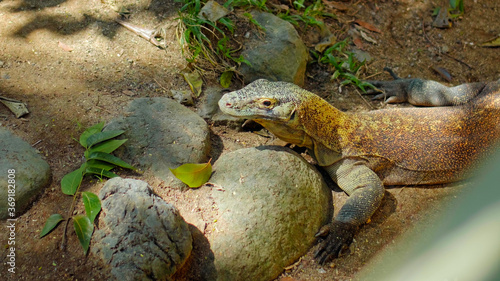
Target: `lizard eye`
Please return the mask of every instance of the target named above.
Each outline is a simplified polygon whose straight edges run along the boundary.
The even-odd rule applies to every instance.
[[[270,99],[263,99],[260,101],[260,105],[261,103],[262,107],[267,108],[272,108],[274,106],[275,102],[274,100]]]

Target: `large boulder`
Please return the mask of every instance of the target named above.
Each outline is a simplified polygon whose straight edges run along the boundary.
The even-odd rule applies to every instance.
[[[168,185],[180,187],[182,183],[174,177],[168,168],[175,168],[186,163],[199,163],[208,161],[208,154],[210,150],[210,135],[207,123],[195,113],[171,99],[167,98],[140,98],[132,101],[124,115],[112,121],[106,126],[105,130],[116,130],[121,129],[126,131],[122,137],[129,140],[116,152],[120,157],[129,162],[163,180]]]
[[[306,66],[309,56],[307,48],[299,36],[292,24],[270,13],[258,11],[252,11],[251,14],[254,20],[264,28],[264,35],[258,32],[251,33],[250,38],[244,42],[245,48],[242,53],[243,57],[250,62],[251,65],[241,64],[240,70],[246,83],[262,78],[273,81],[284,81],[293,83],[302,86],[304,83]]]
[[[292,151],[281,147],[259,147],[238,150],[222,155],[214,165],[215,172],[209,181],[221,187],[223,191],[215,189],[211,193],[219,214],[214,227],[217,231],[213,232],[208,238],[214,255],[217,280],[270,280],[276,278],[285,268],[307,252],[315,242],[315,235],[322,226],[330,221],[332,213],[332,203],[331,190],[327,187],[318,171],[301,157]]]
[[[0,219],[12,218],[16,217],[28,209],[33,201],[37,198],[46,186],[50,183],[51,175],[51,171],[49,166],[31,145],[18,137],[14,136],[9,130],[0,127],[0,194],[2,194],[0,202]],[[9,201],[9,197],[14,198]]]
[[[170,205],[154,194],[146,182],[131,179],[113,178],[107,182],[98,195],[102,202],[102,209],[99,219],[99,229],[94,233],[92,248],[92,252],[111,266],[111,273],[118,280],[168,280],[184,263],[190,255],[192,248],[192,237],[187,224],[174,206]]]

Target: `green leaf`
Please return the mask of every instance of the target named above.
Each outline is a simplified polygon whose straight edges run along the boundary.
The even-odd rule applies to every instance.
[[[72,217],[73,219],[74,226],[75,232],[80,242],[80,243],[84,250],[84,253],[87,254],[94,228],[94,227],[90,220],[87,216],[81,214]]]
[[[175,169],[170,169],[173,174],[180,180],[189,186],[189,187],[194,188],[199,187],[208,181],[211,175],[212,171],[212,167],[210,162],[203,164],[184,164]]]
[[[64,194],[69,195],[73,195],[75,194],[83,179],[85,168],[85,164],[83,164],[80,168],[64,176],[61,181],[61,189]]]
[[[85,147],[89,148],[98,143],[111,139],[124,133],[126,131],[120,130],[112,130],[114,131],[109,131],[99,132],[89,136],[86,142],[87,146]]]
[[[47,220],[41,232],[39,237],[41,238],[43,237],[52,231],[59,223],[60,222],[64,220],[61,214],[52,214]]]
[[[227,71],[223,72],[220,78],[220,83],[223,88],[228,88],[231,84],[231,80],[233,75],[233,71]]]
[[[86,172],[88,174],[92,174],[102,177],[112,178],[117,177],[119,176],[114,173],[101,168],[89,167],[87,167]]]
[[[94,169],[98,169],[108,171],[116,167],[116,165],[101,161],[97,160],[88,160],[86,165],[87,169],[85,170]]]
[[[91,223],[93,223],[96,217],[101,210],[101,204],[100,200],[97,195],[91,192],[82,192],[82,199],[85,209],[87,215]]]
[[[93,160],[93,159],[102,161],[110,163],[127,169],[131,169],[134,170],[135,168],[121,159],[117,157],[107,153],[101,152],[92,152],[87,159],[89,160]]]
[[[86,129],[80,136],[79,142],[82,146],[86,148],[87,146],[87,141],[88,137],[99,132],[101,132],[104,126],[104,122],[103,122],[96,124]]]
[[[128,139],[123,139],[117,140],[119,139],[112,139],[114,140],[109,140],[95,145],[89,150],[89,154],[93,152],[100,151],[100,152],[111,153],[125,143]]]

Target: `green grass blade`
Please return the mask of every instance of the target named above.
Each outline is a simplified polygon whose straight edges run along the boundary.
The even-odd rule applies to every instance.
[[[224,18],[220,18],[218,21],[225,26],[226,26],[231,33],[234,33],[234,24],[229,18],[223,17]]]

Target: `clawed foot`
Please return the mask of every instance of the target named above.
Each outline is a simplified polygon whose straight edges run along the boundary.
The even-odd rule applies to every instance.
[[[352,242],[354,235],[357,229],[357,226],[353,224],[336,221],[334,221],[329,228],[322,228],[319,232],[323,232],[320,236],[324,234],[327,230],[329,233],[325,240],[321,243],[314,256],[318,263],[322,265],[331,260],[338,257],[341,252]]]
[[[392,81],[383,81],[369,80],[365,81],[368,82],[375,86],[378,89],[371,89],[367,90],[366,95],[376,94],[371,100],[383,100],[387,103],[400,103],[408,101],[407,88],[409,83],[411,79],[402,79],[397,76],[392,70],[388,68],[383,68],[395,79]]]

